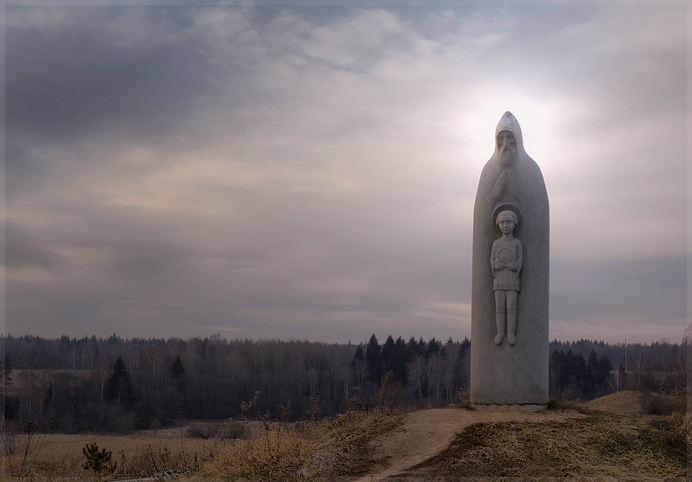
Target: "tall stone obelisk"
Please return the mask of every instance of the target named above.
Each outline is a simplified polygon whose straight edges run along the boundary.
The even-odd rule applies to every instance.
[[[474,206],[472,278],[472,312],[470,400],[473,407],[482,408],[498,405],[519,405],[528,410],[540,410],[548,403],[549,375],[549,203],[543,176],[537,164],[524,150],[521,130],[516,118],[507,111],[499,121],[495,134],[495,152],[482,170]]]

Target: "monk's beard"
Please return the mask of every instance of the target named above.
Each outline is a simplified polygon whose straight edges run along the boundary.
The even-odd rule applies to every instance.
[[[500,163],[504,168],[511,167],[515,163],[517,156],[516,150],[506,149],[500,152]]]

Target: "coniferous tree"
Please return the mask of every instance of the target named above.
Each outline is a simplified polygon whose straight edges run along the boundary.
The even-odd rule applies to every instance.
[[[5,398],[7,378],[5,375],[5,370],[6,362],[4,365],[0,361],[0,400],[3,400],[2,406],[0,406],[0,416],[4,417],[5,413],[5,404],[4,402]]]
[[[368,380],[374,383],[379,381],[382,375],[382,368],[380,355],[381,349],[376,337],[373,333],[368,343],[365,354],[366,358],[368,373]]]
[[[432,355],[433,355],[437,354],[440,350],[441,347],[439,342],[433,337],[429,341],[427,345],[426,353],[425,354],[426,358],[428,358]]]
[[[598,373],[598,384],[602,384],[606,382],[612,370],[612,365],[610,360],[608,356],[604,354],[599,360]]]
[[[576,355],[576,369],[573,380],[578,390],[581,390],[582,392],[586,392],[588,387],[588,381],[587,374],[588,372],[585,359],[581,352]],[[576,398],[580,398],[578,394]]]
[[[607,393],[609,388],[609,378],[612,367],[609,357],[604,354],[599,358],[595,350],[591,350],[587,362],[580,351],[575,355],[570,348],[566,354],[561,350],[554,350],[550,358],[550,389],[552,396],[562,399],[578,398],[589,399]],[[618,380],[615,384],[619,389],[621,385]]]
[[[409,352],[411,360],[415,357],[416,354],[421,354],[418,349],[418,344],[415,338],[415,337],[412,336],[409,340],[406,345],[407,351]]]
[[[8,393],[12,387],[12,364],[10,354],[6,351],[4,358],[4,362],[1,363],[2,367],[0,373],[0,413],[1,415],[10,419],[14,418],[19,408],[19,399],[10,397]]]
[[[592,395],[595,389],[598,382],[599,374],[599,370],[598,357],[594,349],[592,349],[589,355],[588,361],[586,363],[586,367],[585,380],[583,381],[584,387],[584,392],[588,395]]]
[[[6,390],[11,386],[12,382],[11,374],[12,370],[11,358],[9,353],[6,353],[4,359],[4,363],[2,363],[2,372],[1,377],[2,383],[2,387]]]
[[[401,336],[399,336],[394,344],[390,361],[389,369],[393,371],[396,380],[406,384],[407,380],[407,371],[408,363],[414,358],[410,355],[406,344]]]
[[[118,406],[127,405],[131,404],[133,400],[133,388],[131,378],[122,357],[118,357],[114,365],[113,371],[107,382],[106,389],[106,400],[110,403],[114,403]]]
[[[390,334],[382,346],[381,353],[381,362],[384,374],[392,369],[391,364],[393,353],[394,351],[395,343],[393,338]]]
[[[179,392],[185,392],[185,370],[179,355],[177,355],[171,367],[171,377],[176,383],[176,390]]]
[[[356,376],[356,385],[359,391],[362,391],[366,368],[367,367],[365,354],[360,344],[357,348],[352,361],[351,366]]]

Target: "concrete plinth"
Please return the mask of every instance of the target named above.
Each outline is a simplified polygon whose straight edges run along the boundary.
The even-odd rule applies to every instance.
[[[476,410],[481,411],[519,411],[533,413],[541,412],[547,409],[547,404],[471,404],[470,407]]]

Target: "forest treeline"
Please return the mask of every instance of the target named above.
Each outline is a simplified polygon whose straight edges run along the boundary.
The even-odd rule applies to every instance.
[[[2,367],[0,385],[5,400],[3,416],[20,428],[28,421],[50,420],[53,430],[72,432],[87,430],[124,432],[170,425],[181,419],[218,419],[254,417],[268,413],[275,418],[302,419],[330,416],[353,409],[444,406],[451,403],[463,403],[469,383],[470,341],[408,339],[388,337],[382,344],[373,334],[367,344],[330,344],[292,340],[228,340],[216,335],[204,338],[124,339],[114,335],[105,339],[95,337],[46,339],[36,336],[0,337]],[[550,343],[550,393],[552,398],[586,400],[624,389],[638,389],[667,393],[686,384],[686,340],[679,344],[666,343],[614,345],[588,340]]]

